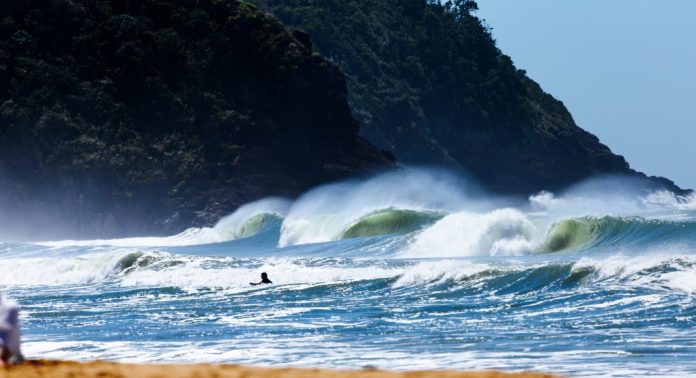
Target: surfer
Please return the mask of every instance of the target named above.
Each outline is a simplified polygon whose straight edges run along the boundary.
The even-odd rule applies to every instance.
[[[262,272],[264,273],[261,273],[261,281],[257,283],[250,282],[250,285],[254,286],[264,284],[272,284],[272,280],[271,282],[266,272]]]
[[[16,302],[4,300],[0,293],[0,367],[5,366],[8,364],[21,362],[23,359],[20,349],[20,341],[19,318],[18,314],[19,308]]]

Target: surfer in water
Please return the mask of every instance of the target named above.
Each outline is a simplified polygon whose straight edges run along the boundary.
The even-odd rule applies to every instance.
[[[272,284],[272,280],[271,282],[266,272],[262,272],[264,273],[261,273],[261,281],[257,283],[250,282],[250,285],[254,286],[258,285],[267,284]]]

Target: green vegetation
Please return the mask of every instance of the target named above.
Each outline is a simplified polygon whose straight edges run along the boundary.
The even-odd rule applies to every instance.
[[[354,114],[363,126],[361,132],[370,141],[383,148],[391,150],[402,162],[443,164],[466,169],[490,188],[498,191],[527,193],[543,189],[557,189],[594,174],[617,173],[636,175],[621,156],[615,155],[594,136],[577,127],[563,104],[547,94],[521,70],[516,69],[511,59],[497,49],[489,29],[473,14],[477,8],[475,1],[391,0],[253,0],[261,9],[271,12],[288,25],[306,31],[320,53],[337,64],[347,76],[350,103]]]
[[[408,163],[436,163],[467,170],[492,190],[527,193],[541,189],[556,189],[596,173],[638,174],[592,135],[577,127],[564,105],[543,91],[498,50],[486,26],[475,16],[475,1],[377,0],[252,0],[298,30],[289,31],[273,17],[246,3],[230,0],[0,0],[0,228],[5,229],[24,219],[32,223],[23,229],[50,230],[64,238],[74,234],[99,236],[178,231],[197,224],[210,224],[241,204],[266,195],[295,195],[314,185],[390,164],[384,154],[357,135],[359,123],[363,137]],[[674,190],[674,184],[661,178],[660,184]],[[326,59],[312,52],[312,43]]]
[[[292,35],[276,19],[258,11],[255,6],[235,1],[205,0],[1,0],[0,7],[0,185],[4,200],[21,212],[27,202],[46,207],[87,230],[116,234],[180,229],[198,223],[209,223],[245,202],[267,194],[295,194],[311,186],[387,162],[381,153],[357,137],[358,128],[347,105],[345,79],[335,66],[312,52],[301,34]]]

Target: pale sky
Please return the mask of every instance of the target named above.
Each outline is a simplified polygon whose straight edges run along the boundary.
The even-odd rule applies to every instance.
[[[624,155],[632,167],[648,174],[668,177],[684,188],[696,188],[696,0],[479,0],[478,16],[486,20],[500,49],[512,58],[518,68],[525,69],[530,77],[567,106],[579,126],[595,134],[616,153]]]

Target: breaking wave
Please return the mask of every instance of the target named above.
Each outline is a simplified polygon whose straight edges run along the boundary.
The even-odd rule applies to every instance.
[[[542,192],[527,199],[498,199],[482,195],[460,178],[441,171],[421,169],[408,169],[380,175],[366,180],[345,181],[319,187],[310,191],[293,201],[281,198],[268,198],[244,205],[212,227],[192,228],[173,236],[128,238],[107,240],[54,241],[36,244],[56,248],[107,246],[148,248],[190,246],[228,242],[263,235],[263,247],[287,247],[330,242],[356,238],[404,235],[408,246],[392,253],[408,257],[451,257],[513,255],[574,250],[628,243],[641,243],[667,240],[692,243],[694,224],[685,222],[693,218],[695,195],[681,196],[665,191],[648,192],[629,187],[616,180],[606,182],[594,180],[557,196],[549,192]],[[244,242],[245,246],[260,240],[255,238]]]
[[[386,209],[388,210],[379,211],[365,215],[352,224],[342,233],[341,238],[351,238],[369,236],[374,236],[392,234],[404,234],[414,232],[432,224],[444,217],[444,213],[436,211],[421,211],[397,209]]]
[[[514,209],[506,208],[481,214],[462,212],[449,215],[439,221],[419,234],[409,248],[400,255],[404,257],[452,257],[500,255],[519,255],[526,254],[532,251],[535,231],[535,227],[521,212]]]
[[[277,287],[287,287],[295,290],[304,288],[295,285],[331,285],[376,280],[395,289],[441,286],[456,287],[500,294],[526,292],[531,290],[560,289],[576,286],[621,287],[635,287],[691,293],[696,293],[696,260],[691,256],[628,256],[620,254],[601,258],[583,257],[576,261],[548,261],[533,263],[517,261],[493,262],[478,262],[463,260],[432,260],[409,264],[385,261],[381,263],[367,262],[339,258],[245,259],[177,255],[163,252],[123,252],[117,253],[85,255],[77,258],[47,258],[13,259],[11,264],[0,265],[0,285],[57,287],[110,284],[122,287],[171,287],[185,289],[216,288],[254,290],[248,283],[257,279],[260,271],[268,272]]]
[[[175,236],[43,243],[0,243],[0,289],[22,299],[30,341],[27,350],[40,358],[75,353],[63,340],[95,358],[120,359],[125,354],[142,359],[142,342],[121,343],[122,351],[102,347],[118,337],[128,341],[133,329],[144,331],[160,361],[205,351],[212,361],[237,363],[253,347],[261,349],[262,363],[295,363],[287,345],[316,345],[317,337],[337,343],[320,343],[323,350],[334,348],[338,360],[355,367],[367,360],[360,349],[353,360],[344,359],[345,344],[368,343],[377,355],[391,354],[401,361],[404,354],[394,350],[393,335],[407,342],[402,350],[412,351],[413,342],[428,339],[441,346],[457,339],[452,348],[469,353],[471,344],[496,356],[518,354],[523,350],[540,351],[519,361],[515,368],[524,369],[542,358],[572,355],[570,364],[584,370],[586,363],[606,358],[605,348],[642,356],[649,350],[659,359],[678,352],[688,360],[693,332],[696,286],[696,216],[693,197],[641,190],[628,191],[613,184],[584,186],[557,194],[543,192],[529,198],[476,197],[464,184],[448,176],[419,171],[384,175],[368,180],[336,183],[313,190],[293,201],[273,197],[245,205],[212,227],[193,228]],[[476,355],[445,355],[436,367],[449,367],[453,361],[479,361]],[[267,272],[273,285],[251,286],[261,272]],[[175,355],[161,352],[174,344],[183,346]],[[595,339],[597,353],[579,347]],[[210,350],[210,334],[219,341],[220,349]],[[309,347],[314,362],[327,358]],[[96,346],[86,349],[84,340],[93,340]],[[276,360],[267,356],[276,349]],[[433,354],[421,357],[429,362]]]
[[[582,258],[577,261],[564,262],[562,261],[533,264],[511,263],[499,265],[488,263],[480,263],[457,260],[445,260],[421,262],[400,274],[392,286],[396,288],[446,286],[472,289],[483,292],[490,292],[498,294],[516,293],[554,288],[561,289],[576,286],[621,287],[649,288],[654,290],[696,293],[696,260],[688,256],[633,256],[617,255],[606,258]]]
[[[57,287],[108,284],[124,287],[172,287],[188,289],[203,288],[230,288],[250,290],[249,282],[257,280],[259,271],[267,271],[277,285],[319,284],[333,284],[353,281],[386,278],[396,276],[403,270],[399,267],[382,266],[373,264],[357,265],[346,259],[312,258],[290,259],[241,259],[226,257],[188,256],[155,251],[96,253],[73,257],[12,259],[12,264],[1,264],[0,269],[0,286],[53,286]]]
[[[471,186],[457,177],[444,172],[429,170],[412,169],[379,175],[365,181],[347,181],[323,186],[310,191],[302,196],[293,203],[283,223],[279,243],[281,247],[303,244],[327,242],[343,239],[346,233],[362,236],[363,232],[370,235],[377,234],[380,227],[388,233],[417,228],[414,223],[425,222],[426,214],[440,213],[444,214],[480,206],[479,202],[473,199],[469,192]],[[365,222],[350,232],[351,227],[362,221]],[[402,211],[389,214],[393,210]]]
[[[541,252],[556,252],[560,251],[635,245],[644,247],[657,243],[672,242],[686,244],[696,244],[696,222],[678,222],[637,217],[621,217],[605,216],[603,217],[587,217],[564,219],[552,225],[541,248]]]

